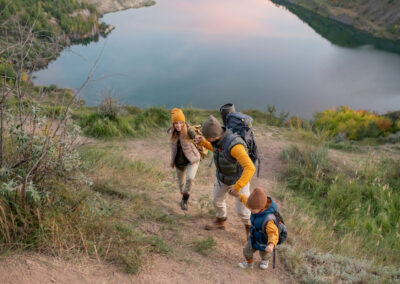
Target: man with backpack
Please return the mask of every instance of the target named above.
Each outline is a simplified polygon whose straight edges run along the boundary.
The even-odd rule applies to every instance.
[[[209,116],[202,126],[202,130],[203,136],[196,136],[195,142],[213,152],[213,156],[216,169],[216,180],[214,184],[213,195],[213,205],[216,212],[216,221],[212,224],[206,225],[205,230],[225,229],[225,223],[227,219],[226,204],[226,199],[230,190],[233,189],[248,197],[250,193],[250,181],[256,169],[252,160],[250,159],[248,146],[245,140],[240,136],[227,127],[222,127],[218,120],[213,116]],[[235,212],[238,214],[245,226],[247,238],[249,236],[250,224],[250,210],[246,208],[237,198],[235,208]]]

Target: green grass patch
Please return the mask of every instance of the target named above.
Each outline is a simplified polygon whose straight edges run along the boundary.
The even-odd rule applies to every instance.
[[[104,113],[100,107],[81,107],[74,110],[73,117],[83,130],[87,136],[98,138],[112,138],[135,137],[140,137],[159,131],[166,131],[171,125],[170,110],[163,107],[150,107],[144,110],[133,106],[119,106],[116,115],[111,116]],[[277,116],[275,108],[270,107],[268,113],[257,110],[249,110],[243,112],[253,117],[255,125],[266,125],[283,126],[288,114],[282,113]],[[186,120],[191,125],[202,125],[209,115],[213,115],[220,120],[220,114],[218,110],[210,110],[198,109],[190,107],[182,107]],[[50,114],[59,112],[53,106],[46,111]]]
[[[313,215],[329,228],[328,234],[341,241],[337,243],[332,239],[331,246],[328,242],[323,245],[330,247],[326,249],[346,254],[351,253],[358,257],[368,256],[379,263],[390,264],[398,263],[400,259],[400,242],[398,236],[400,229],[400,194],[399,189],[400,169],[398,160],[388,159],[379,159],[371,158],[361,165],[350,165],[346,168],[337,168],[328,157],[328,150],[323,146],[298,145],[284,150],[281,157],[289,163],[283,176],[289,188],[296,192],[293,200],[300,210]],[[334,244],[340,244],[337,248]]]
[[[213,237],[214,236],[209,236],[209,237],[203,240],[200,240],[193,242],[194,250],[199,253],[206,256],[210,254],[212,252],[216,245],[216,243]]]
[[[142,136],[153,132],[159,129],[167,129],[170,123],[170,117],[169,112],[166,108],[152,107],[142,111],[141,111],[133,107],[124,107],[122,114],[117,114],[111,117],[96,109],[82,108],[75,111],[73,117],[76,120],[87,136],[99,138],[111,138],[134,137]]]

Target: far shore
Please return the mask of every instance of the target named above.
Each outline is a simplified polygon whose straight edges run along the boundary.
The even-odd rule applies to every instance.
[[[138,8],[151,6],[155,4],[156,4],[156,2],[152,0],[83,0],[86,2],[93,4],[97,7],[98,11],[104,14],[120,11],[133,8]]]

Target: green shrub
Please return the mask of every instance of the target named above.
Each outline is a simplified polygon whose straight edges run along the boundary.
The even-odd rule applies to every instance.
[[[66,109],[64,106],[60,105],[42,105],[40,109],[40,114],[50,118],[58,118],[64,114]]]
[[[349,107],[343,106],[337,109],[330,109],[314,114],[314,126],[318,129],[325,129],[329,131],[330,135],[334,136],[340,133],[345,133],[350,140],[360,140],[366,137],[377,137],[386,134],[395,130],[395,128],[391,119],[365,110],[351,110]]]
[[[166,129],[171,123],[170,120],[170,112],[166,108],[160,107],[149,107],[142,113],[135,117],[134,122],[134,128],[140,133],[146,134],[155,129],[164,128]]]
[[[108,96],[104,98],[100,104],[99,109],[100,113],[104,116],[112,120],[113,119],[115,119],[118,113],[118,107],[116,99],[110,96]]]
[[[82,114],[78,116],[78,123],[82,128],[85,134],[93,137],[102,138],[125,137],[129,137],[135,136],[136,132],[132,127],[133,123],[129,118],[116,115],[115,119],[110,119],[109,117],[97,112],[93,112],[86,114]]]
[[[282,151],[282,158],[288,162],[284,177],[289,188],[296,191],[297,204],[302,208],[317,215],[320,220],[325,220],[332,227],[334,236],[340,239],[350,235],[358,236],[357,242],[361,242],[358,253],[367,255],[385,263],[391,264],[400,261],[400,242],[398,238],[398,234],[400,227],[400,197],[399,186],[400,168],[399,161],[394,159],[368,160],[360,167],[342,168],[338,169],[333,162],[329,160],[326,148],[320,147],[300,146],[291,147]]]

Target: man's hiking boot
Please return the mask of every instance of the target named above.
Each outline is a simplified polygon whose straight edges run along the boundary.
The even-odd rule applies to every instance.
[[[238,265],[240,268],[245,269],[253,269],[253,262],[249,263],[251,262],[244,261],[246,262],[239,262]]]
[[[268,268],[269,260],[261,260],[260,265],[259,264],[260,269],[263,269],[264,270]]]
[[[213,224],[207,225],[205,226],[205,230],[216,230],[218,229],[225,230],[225,223],[227,219],[226,217],[219,218],[217,217]]]
[[[246,240],[249,240],[250,231],[250,227],[252,226],[245,224],[244,227],[245,225],[246,235]]]
[[[185,194],[185,192],[182,197],[182,199],[180,203],[181,209],[187,211],[188,209],[188,200],[190,195],[189,194]]]

